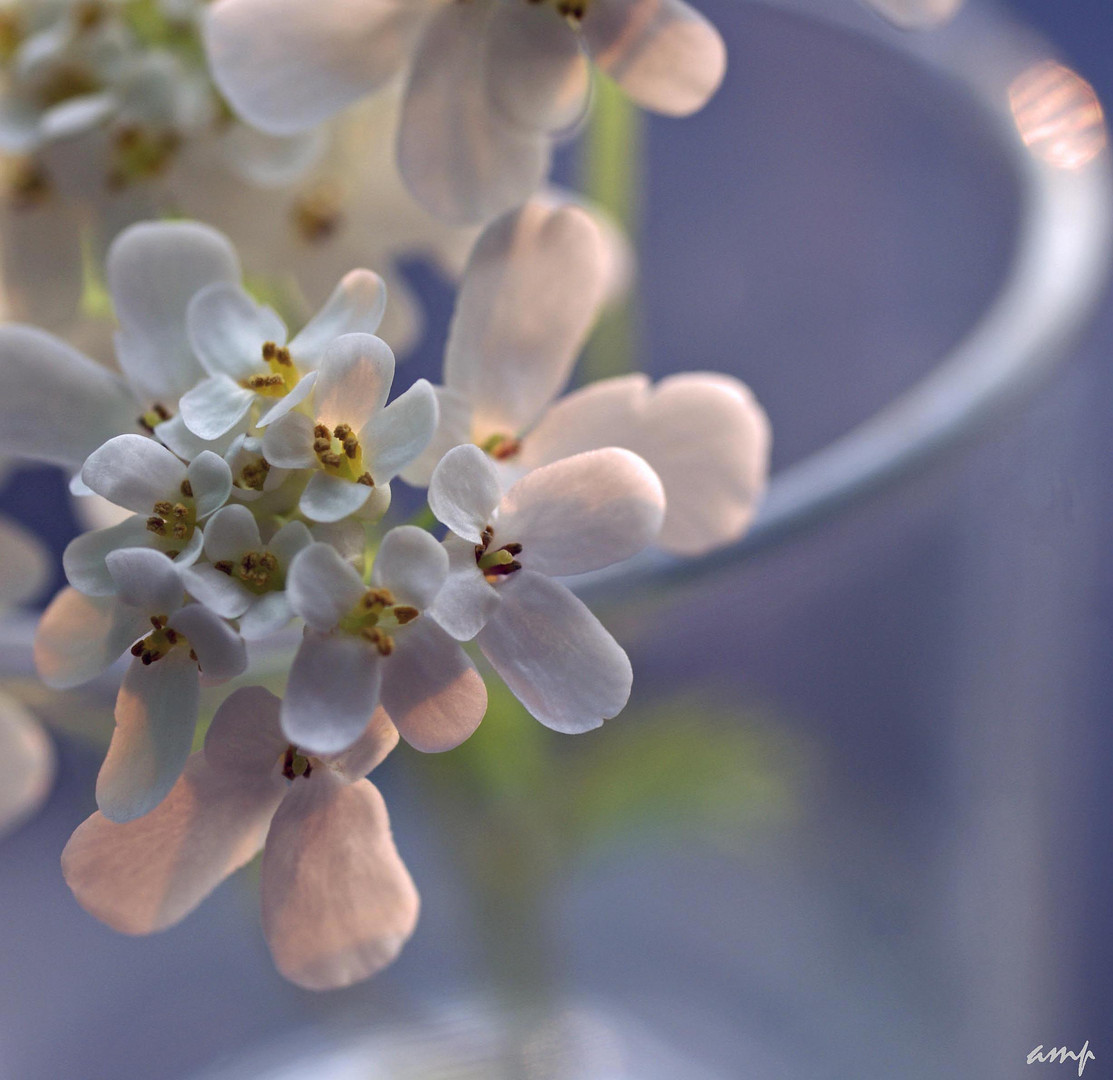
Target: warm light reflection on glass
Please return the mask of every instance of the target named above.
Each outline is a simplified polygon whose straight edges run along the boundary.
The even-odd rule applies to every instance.
[[[895,25],[903,29],[925,29],[937,27],[953,18],[961,7],[965,0],[865,0],[868,4]]]
[[[1072,70],[1053,61],[1044,61],[1028,69],[1013,81],[1009,88],[1010,106],[1019,132],[1026,146],[1043,160],[1058,168],[1077,169],[1091,161],[1106,145],[1107,137],[1101,104],[1091,86]]]

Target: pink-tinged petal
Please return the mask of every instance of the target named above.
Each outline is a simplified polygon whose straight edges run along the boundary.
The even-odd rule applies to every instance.
[[[293,388],[263,412],[255,423],[255,427],[264,428],[286,415],[309,398],[315,387],[317,379],[317,371],[311,371],[301,377]]]
[[[232,474],[229,466],[223,458],[214,452],[207,450],[197,455],[189,465],[187,471],[187,477],[193,494],[197,518],[202,520],[224,505],[230,495],[232,487]]]
[[[0,454],[55,463],[71,469],[79,466],[95,448],[121,432],[135,430],[141,409],[121,379],[54,336],[37,329],[19,325],[0,326],[0,366],[5,374],[5,392],[0,397]]]
[[[923,30],[940,26],[954,17],[962,6],[965,0],[863,0],[872,8],[893,24],[903,29],[912,30]]]
[[[431,18],[412,61],[399,126],[398,158],[400,173],[414,197],[437,217],[456,225],[477,224],[523,202],[538,188],[548,169],[551,151],[549,135],[529,133],[501,120],[491,107],[485,84],[486,38],[488,20],[499,5],[492,0],[475,0],[466,4],[446,4]]]
[[[437,399],[431,384],[420,378],[411,387],[382,410],[372,416],[358,433],[365,461],[377,485],[386,485],[404,468],[417,458],[430,443],[437,426]]]
[[[169,626],[184,635],[197,658],[196,662],[207,685],[217,684],[242,674],[247,664],[246,649],[241,636],[218,615],[200,603],[187,604],[169,619]]]
[[[590,89],[590,68],[577,34],[556,10],[547,5],[503,5],[492,15],[487,32],[486,88],[490,104],[503,120],[528,132],[558,132],[572,127],[585,115]]]
[[[638,104],[653,111],[672,116],[685,116],[702,108],[719,87],[726,70],[726,48],[718,32],[701,14],[681,0],[592,0],[582,23],[582,32],[593,61]]]
[[[182,397],[179,403],[181,420],[198,439],[209,441],[217,439],[231,431],[246,417],[256,397],[254,392],[240,385],[226,374],[219,374],[202,380]]]
[[[281,710],[282,729],[289,740],[310,753],[333,754],[346,750],[358,740],[378,705],[383,659],[374,648],[361,639],[344,634],[324,635],[307,630],[291,667],[287,689]]]
[[[343,422],[357,431],[385,405],[394,375],[395,361],[389,346],[381,339],[370,334],[360,333],[345,335],[333,341],[324,353],[315,389],[314,406],[318,422],[331,428]]]
[[[600,306],[605,288],[606,255],[598,226],[584,210],[575,206],[554,206],[538,199],[492,223],[479,238],[466,269],[450,331],[445,363],[445,384],[472,403],[472,440],[481,444],[491,436],[516,437],[530,427],[565,383]]]
[[[437,403],[437,427],[429,444],[421,454],[400,472],[401,479],[414,486],[427,488],[436,467],[447,452],[457,446],[471,441],[471,404],[463,395],[444,387],[434,386]]]
[[[262,355],[262,346],[266,343],[285,344],[286,328],[280,317],[269,306],[258,304],[240,285],[229,282],[216,282],[199,291],[189,304],[187,315],[187,326],[191,345],[198,359],[210,375],[225,375],[236,382],[267,371]]]
[[[132,516],[115,526],[81,534],[67,545],[63,557],[63,566],[67,579],[72,586],[88,596],[110,596],[116,593],[116,584],[107,570],[106,557],[113,551],[135,547],[153,547],[156,542],[156,535],[147,530],[145,517]],[[3,550],[5,562],[10,557],[6,546]]]
[[[632,683],[632,669],[624,650],[579,599],[563,586],[538,573],[524,569],[511,575],[499,587],[501,605],[476,638],[481,650],[508,687],[536,719],[556,731],[574,735],[597,727],[621,711],[628,699]]]
[[[310,480],[302,494],[298,505],[299,511],[312,521],[328,523],[339,521],[361,510],[375,489],[363,484],[356,483],[319,471]]]
[[[321,632],[328,632],[337,626],[341,619],[351,611],[365,593],[366,589],[360,576],[348,561],[330,545],[325,543],[311,543],[293,559],[287,576],[286,589],[292,608],[308,625]]]
[[[126,375],[140,393],[169,406],[204,374],[190,347],[186,327],[186,313],[192,297],[205,286],[217,281],[234,282],[240,279],[239,259],[227,239],[215,229],[193,222],[158,222],[135,224],[120,234],[109,250],[106,269],[108,283],[121,329],[117,337],[118,359]]]
[[[307,468],[316,465],[317,460],[312,450],[314,423],[310,417],[300,413],[290,413],[267,427],[262,438],[262,450],[266,459],[271,465],[285,469]]]
[[[106,567],[116,587],[116,594],[121,603],[131,606],[146,616],[155,614],[166,615],[181,607],[184,591],[180,574],[173,562],[163,552],[140,548],[131,548],[111,552],[106,557]]]
[[[461,646],[430,618],[420,617],[397,633],[395,650],[384,665],[381,703],[404,739],[416,749],[427,752],[438,752],[452,749],[467,739],[477,728],[486,711],[487,693],[482,679]]]
[[[46,584],[51,574],[51,561],[47,550],[34,534],[12,521],[0,519],[0,609],[19,604],[36,596]]]
[[[285,592],[274,592],[254,598],[239,620],[240,635],[247,641],[256,641],[264,639],[284,628],[293,619],[294,613]]]
[[[6,695],[0,695],[0,759],[4,764],[4,783],[0,787],[0,837],[13,830],[35,813],[44,802],[52,787],[55,773],[55,755],[51,741],[38,721],[16,701]]]
[[[445,580],[449,570],[448,554],[432,534],[416,526],[397,526],[385,535],[376,554],[371,579],[373,586],[387,588],[399,602],[415,606],[421,611],[432,603]]]
[[[209,768],[202,754],[194,754],[165,800],[144,817],[117,824],[97,812],[78,827],[62,852],[62,872],[77,901],[93,916],[122,933],[145,934],[169,928],[190,913],[219,883],[250,860],[262,847],[271,819],[286,791],[283,781],[272,779],[252,784]]]
[[[286,135],[308,130],[389,81],[405,61],[428,8],[411,0],[322,0],[310,5],[301,0],[221,0],[208,9],[202,29],[214,81],[236,111],[251,124],[270,134]]]
[[[209,564],[201,564],[182,570],[182,582],[187,592],[195,599],[220,617],[232,619],[237,618],[245,612],[254,600],[254,596],[239,580]]]
[[[288,744],[279,724],[280,699],[263,687],[253,686],[236,689],[221,703],[205,736],[204,755],[209,766],[219,772],[244,779],[264,779],[276,773],[278,763]]]
[[[190,752],[198,712],[200,688],[197,668],[184,649],[176,648],[147,666],[133,659],[124,678],[117,697],[115,712],[116,726],[96,784],[97,803],[102,814],[111,821],[126,822],[147,814],[164,799],[180,776]]]
[[[450,571],[428,614],[457,641],[468,641],[475,637],[494,613],[499,603],[499,594],[486,580],[476,564],[475,544],[449,533],[442,544],[449,556]]]
[[[384,760],[399,742],[399,733],[383,708],[378,707],[363,734],[350,749],[341,754],[329,759],[329,766],[350,783],[365,777]]]
[[[204,535],[204,551],[210,562],[237,561],[245,552],[258,550],[263,546],[256,518],[248,508],[237,504],[221,507],[211,518],[205,526]]]
[[[418,892],[394,845],[386,807],[377,789],[366,779],[347,786],[326,770],[303,780],[296,780],[274,816],[264,852],[261,881],[263,930],[279,972],[298,985],[315,991],[343,987],[375,974],[394,959],[414,930],[419,910]]]
[[[124,434],[109,440],[90,455],[81,472],[82,481],[93,491],[114,503],[140,514],[150,515],[157,501],[180,499],[181,483],[187,479],[186,466],[166,448],[148,437],[135,434]]]
[[[437,467],[431,479],[428,494],[429,505],[437,519],[459,536],[475,544],[480,543],[483,531],[492,520],[501,497],[501,490],[497,470],[487,455],[475,445],[465,444],[450,450]]]
[[[386,286],[379,275],[367,269],[354,269],[344,276],[320,311],[311,319],[289,344],[291,356],[299,368],[317,367],[327,347],[337,338],[350,333],[375,334],[382,320],[387,300]]]
[[[575,455],[529,473],[510,488],[500,505],[492,547],[515,540],[524,546],[517,559],[525,567],[556,576],[592,571],[630,557],[654,541],[661,528],[665,510],[665,494],[657,475],[641,457],[627,450],[611,447]]]
[[[55,689],[69,689],[88,681],[102,672],[141,636],[151,629],[147,614],[121,604],[113,597],[88,597],[71,588],[64,588],[43,613],[37,628],[33,648],[36,669],[45,683]]]

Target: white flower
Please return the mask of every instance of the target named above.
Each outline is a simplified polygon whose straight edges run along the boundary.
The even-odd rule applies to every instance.
[[[548,169],[553,136],[574,124],[587,106],[591,61],[643,107],[678,116],[698,110],[718,87],[725,69],[725,48],[716,30],[682,0],[560,0],[534,4],[484,0],[455,3],[432,0],[328,0],[307,7],[301,0],[218,0],[207,15],[205,36],[215,80],[235,109],[251,123],[274,134],[306,130],[388,82],[408,64],[409,74],[399,135],[399,169],[416,197],[440,217],[459,223],[483,221],[523,201],[539,186]]]
[[[475,636],[478,646],[513,693],[540,722],[556,730],[573,734],[594,728],[623,709],[629,694],[633,675],[626,654],[579,598],[551,577],[587,573],[630,557],[652,542],[661,526],[665,500],[659,479],[642,459],[624,449],[608,448],[577,455],[531,472],[502,495],[495,465],[485,453],[471,444],[452,449],[436,468],[429,491],[429,506],[454,535],[446,540],[452,571],[432,610],[433,617],[460,641]]]
[[[430,383],[420,379],[389,405],[385,405],[394,375],[394,356],[384,341],[372,335],[355,333],[336,338],[326,349],[314,384],[312,399],[301,406],[304,411],[289,412],[266,428],[261,445],[270,465],[289,469],[314,470],[297,506],[303,515],[316,522],[335,522],[354,514],[381,515],[389,503],[391,480],[426,448],[437,425],[437,402]]]
[[[660,477],[667,496],[667,512],[658,543],[668,551],[691,556],[738,539],[749,526],[767,481],[770,435],[768,420],[744,383],[722,374],[687,373],[670,376],[655,387],[641,374],[599,381],[550,404],[568,380],[580,347],[594,319],[603,295],[606,253],[593,220],[576,207],[551,207],[535,201],[489,225],[479,240],[464,276],[445,356],[444,387],[437,389],[441,422],[428,450],[401,475],[412,484],[424,484],[447,448],[469,442],[484,448],[500,463],[505,482],[539,466],[590,449],[620,445],[642,456]]]
[[[292,607],[308,624],[292,668],[281,714],[283,730],[290,740],[317,752],[337,752],[352,744],[379,703],[406,740],[421,751],[440,751],[452,748],[470,736],[484,716],[487,692],[469,657],[428,611],[449,572],[448,554],[432,535],[414,526],[401,526],[387,533],[375,557],[369,588],[346,560],[327,544],[314,544],[297,555],[289,575],[288,590]]]
[[[115,596],[89,597],[72,588],[63,589],[44,612],[36,633],[33,655],[41,678],[53,688],[71,688],[94,678],[130,647],[133,658],[120,687],[115,708],[116,727],[96,784],[100,810],[112,820],[125,821],[147,813],[163,799],[180,774],[189,753],[198,711],[201,671],[208,682],[220,682],[241,674],[247,663],[242,639],[220,618],[200,604],[185,604],[182,580],[172,561],[160,552],[136,547],[110,553],[104,562],[115,587]]]
[[[204,549],[208,562],[182,570],[183,582],[191,595],[220,616],[239,620],[240,633],[247,640],[263,638],[285,626],[294,615],[283,587],[294,556],[313,541],[309,530],[302,522],[290,521],[283,525],[264,543],[255,517],[246,506],[229,505],[216,512],[205,528]]]
[[[262,926],[277,967],[287,978],[308,989],[334,989],[371,976],[393,960],[414,930],[419,908],[418,893],[394,845],[385,804],[377,789],[363,777],[384,759],[399,737],[380,710],[361,738],[346,754],[328,760],[303,754],[284,739],[278,726],[278,699],[258,686],[235,691],[219,708],[200,752],[193,754],[167,799],[144,819],[118,825],[97,812],[78,827],[62,854],[62,872],[79,902],[96,917],[122,933],[145,934],[164,929],[183,919],[223,880],[250,860],[265,843],[261,874]]]

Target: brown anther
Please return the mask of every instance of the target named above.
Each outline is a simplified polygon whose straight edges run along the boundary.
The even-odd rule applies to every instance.
[[[185,505],[178,503],[173,506],[172,512],[174,517],[180,520],[186,518],[188,515],[188,509]]]
[[[292,366],[292,360],[288,348],[279,346],[276,350],[273,358],[275,362],[282,366]]]
[[[350,459],[354,459],[359,452],[359,443],[357,438],[354,434],[350,434],[343,439],[343,449],[346,455]]]
[[[339,467],[342,462],[342,458],[336,453],[329,452],[319,454],[319,457],[323,464],[332,467]]]
[[[182,481],[180,488],[180,492],[183,497],[192,498],[193,496],[193,491],[191,483],[188,479]]]
[[[161,536],[166,534],[166,523],[162,517],[152,516],[146,520],[146,530]]]
[[[166,622],[166,618],[164,617],[155,615],[150,617],[150,621],[155,630],[162,629]]]
[[[331,440],[324,438],[315,438],[313,445],[313,449],[315,453],[320,454],[327,452],[331,449]]]
[[[418,617],[419,612],[416,608],[409,606],[397,606],[393,608],[393,615],[399,625],[404,625]]]
[[[371,610],[377,606],[381,608],[390,606],[394,603],[393,596],[388,589],[368,589],[361,598],[360,605],[366,610]]]
[[[320,439],[330,439],[330,433],[328,428],[323,424],[318,423],[314,428],[314,437]]]
[[[293,763],[295,751],[293,745],[289,745],[285,751],[283,759],[282,776],[288,780],[292,781],[296,778],[293,769]]]
[[[152,407],[152,411],[158,416],[160,420],[165,421],[171,419],[171,414],[166,407],[159,403],[155,403]]]
[[[164,552],[167,556],[169,558],[172,560],[176,559],[181,553],[181,551],[177,549],[172,549]]]
[[[198,658],[196,652],[191,647],[189,654],[189,658],[196,663],[198,663]]]
[[[504,550],[513,556],[515,556],[521,553],[523,549],[521,543],[517,542],[510,542],[503,546],[502,550]]]
[[[155,503],[153,509],[155,513],[164,516],[164,517],[172,513],[173,507],[169,501],[163,500]]]
[[[333,435],[339,440],[344,441],[352,432],[350,426],[342,423],[336,426],[333,431]]]
[[[175,539],[183,540],[187,538],[189,530],[187,525],[181,522],[177,522],[173,527],[172,534]]]
[[[234,567],[232,562],[227,560],[221,560],[214,563],[214,568],[223,573],[230,575],[232,574]]]
[[[268,341],[262,345],[262,359],[268,363],[275,359],[278,347],[274,341]]]
[[[140,656],[144,650],[144,646],[143,641],[138,641],[132,646],[130,651],[132,656]]]
[[[491,452],[491,456],[497,460],[505,460],[515,456],[521,451],[521,444],[519,440],[507,438],[501,441]]]
[[[177,644],[179,637],[178,633],[173,628],[166,628],[164,632],[167,639],[171,645]]]
[[[372,487],[376,486],[370,472],[365,472],[358,478],[356,482],[365,486]]]
[[[159,654],[144,649],[141,653],[140,657],[141,661],[144,666],[150,666],[153,662],[159,658]]]

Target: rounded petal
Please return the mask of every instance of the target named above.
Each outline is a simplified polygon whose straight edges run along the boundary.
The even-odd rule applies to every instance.
[[[62,852],[62,872],[78,903],[95,917],[122,933],[145,934],[168,928],[189,914],[221,881],[248,862],[261,848],[274,813],[286,790],[282,780],[251,784],[211,769],[200,753],[193,755],[166,799],[146,816],[119,824],[97,812],[79,826]]]
[[[237,504],[232,504],[217,510],[206,524],[204,532],[204,550],[208,559],[213,562],[238,560],[245,552],[257,550],[263,546],[256,518],[247,507]]]
[[[440,543],[428,532],[416,526],[404,525],[390,530],[384,537],[376,554],[371,577],[372,585],[389,589],[397,600],[424,610],[432,603],[448,575],[449,567],[448,554]]]
[[[294,558],[287,577],[287,592],[292,608],[308,625],[321,632],[331,631],[339,622],[359,601],[366,590],[360,575],[331,545],[324,543],[311,543]]]
[[[300,413],[290,413],[267,426],[262,438],[262,450],[267,461],[278,468],[295,469],[313,467],[317,462],[312,450],[314,422],[310,417]]]
[[[427,752],[438,752],[452,749],[470,737],[484,716],[487,704],[487,693],[482,679],[462,647],[430,618],[421,616],[397,635],[395,649],[384,665],[381,699],[383,706],[404,739],[416,749]]]
[[[342,634],[326,635],[307,630],[291,667],[286,694],[281,707],[282,729],[289,740],[310,753],[333,754],[346,750],[359,739],[378,705],[383,661],[377,652],[361,639]]]
[[[537,720],[556,731],[574,735],[597,727],[623,710],[632,686],[632,670],[625,652],[579,599],[563,586],[538,573],[524,569],[509,576],[499,587],[500,605],[476,639],[480,648],[507,686]]]
[[[255,641],[264,639],[284,628],[295,616],[286,593],[280,591],[267,594],[254,598],[239,620],[240,635],[247,641]]]
[[[344,422],[357,431],[385,405],[394,375],[395,363],[393,353],[383,340],[371,334],[360,333],[345,335],[333,341],[325,351],[315,388],[314,407],[319,422],[331,428]]]
[[[255,423],[256,427],[263,428],[283,417],[309,398],[315,387],[317,379],[317,371],[312,371],[302,376],[292,389],[276,401],[259,416]]]
[[[19,703],[6,695],[0,695],[0,760],[4,761],[5,781],[0,788],[0,836],[4,835],[29,818],[44,802],[51,789],[55,774],[55,756],[52,744],[41,724]]]
[[[397,745],[399,738],[398,731],[383,708],[379,707],[372,716],[371,720],[360,739],[347,751],[330,759],[328,764],[348,781],[353,782],[365,777],[379,765]]]
[[[511,541],[521,542],[523,549],[516,558],[523,566],[550,575],[568,575],[599,569],[635,555],[657,537],[665,514],[665,494],[658,476],[641,457],[627,450],[611,447],[575,455],[529,473],[511,487],[501,502],[492,547]]]
[[[261,347],[266,343],[285,344],[287,327],[270,307],[259,304],[238,284],[231,282],[217,282],[206,287],[195,295],[188,305],[187,324],[190,344],[204,368],[211,375],[226,375],[237,382],[265,370]]]
[[[221,703],[205,736],[203,752],[208,765],[216,771],[246,779],[268,777],[275,773],[277,764],[288,744],[281,731],[279,720],[280,699],[262,686],[253,686],[236,689]]]
[[[181,485],[187,478],[186,466],[164,446],[148,437],[135,434],[124,434],[109,440],[90,455],[81,472],[82,481],[93,491],[115,504],[141,514],[149,515],[157,501],[180,498]]]
[[[254,599],[253,595],[239,580],[209,564],[202,564],[182,570],[182,581],[188,593],[207,608],[220,617],[232,619],[237,618],[249,608]]]
[[[457,641],[468,641],[475,637],[494,613],[499,603],[499,592],[486,582],[476,563],[474,544],[450,533],[442,543],[449,556],[450,571],[428,614]]]
[[[106,566],[116,588],[116,594],[121,603],[131,606],[145,615],[165,615],[178,609],[181,605],[184,590],[179,572],[170,558],[161,552],[141,547],[113,551],[106,556]]]
[[[528,132],[502,121],[489,102],[485,79],[487,21],[498,5],[491,0],[474,0],[468,3],[444,5],[431,19],[412,60],[399,126],[398,161],[401,174],[413,196],[436,216],[454,225],[477,224],[525,201],[540,184],[548,170],[551,151],[549,135]]]
[[[386,485],[404,468],[417,458],[429,445],[437,426],[437,398],[432,386],[426,379],[419,379],[411,387],[382,410],[372,416],[359,432],[364,458],[377,485]]]
[[[471,441],[471,404],[464,396],[446,387],[434,386],[437,403],[437,427],[429,444],[421,454],[400,472],[401,478],[411,485],[418,487],[428,487],[434,470],[444,456],[450,449]]]
[[[236,677],[245,670],[247,661],[244,643],[240,635],[219,616],[202,604],[192,602],[173,615],[168,622],[171,627],[186,637],[197,659],[197,664],[208,685],[212,685]]]
[[[355,269],[345,275],[322,308],[304,327],[289,344],[291,355],[298,367],[316,367],[329,344],[337,338],[350,333],[375,334],[382,320],[387,300],[386,286],[380,276],[367,269]]]
[[[0,326],[0,365],[5,375],[5,392],[0,397],[0,454],[54,463],[76,469],[95,448],[119,433],[136,430],[140,408],[121,379],[54,336],[34,328],[18,325]]]
[[[437,467],[431,479],[428,494],[429,505],[435,516],[454,533],[474,544],[480,543],[483,531],[492,520],[501,497],[501,490],[497,470],[487,454],[474,445],[466,444],[450,450]]]
[[[374,974],[394,959],[417,925],[419,894],[394,845],[386,807],[377,789],[366,779],[346,786],[326,771],[296,782],[274,816],[264,852],[261,881],[263,930],[279,972],[303,988],[320,990],[344,987]]]
[[[196,222],[156,222],[135,224],[122,232],[109,249],[106,272],[120,329],[117,339],[118,359],[126,375],[139,392],[170,406],[204,374],[190,347],[186,326],[186,312],[193,295],[212,282],[238,282],[241,273],[236,252],[221,232]]]
[[[106,558],[113,551],[136,547],[153,547],[156,541],[155,535],[147,530],[145,519],[137,514],[114,526],[81,534],[68,544],[63,555],[63,567],[68,581],[75,588],[89,596],[110,596],[115,594],[117,586],[107,569]],[[5,548],[4,555],[5,563],[9,556]]]
[[[313,542],[313,537],[308,527],[300,521],[289,521],[278,530],[265,546],[270,551],[277,556],[282,566],[287,568],[294,557],[304,548]]]
[[[196,666],[183,649],[176,649],[148,666],[135,659],[129,667],[120,688],[115,709],[116,726],[95,787],[100,813],[113,822],[127,822],[151,812],[167,795],[180,775],[190,752],[199,704],[199,680]]]
[[[204,37],[214,81],[233,107],[249,123],[270,134],[285,135],[309,129],[386,83],[405,62],[426,9],[412,0],[320,0],[310,6],[302,0],[218,0],[205,14]]]
[[[370,498],[374,489],[366,485],[353,482],[319,471],[310,480],[302,494],[298,505],[299,511],[312,521],[327,523],[339,521],[359,511]]]
[[[596,66],[617,82],[638,105],[665,115],[684,116],[701,109],[719,87],[726,70],[726,48],[717,30],[700,14],[682,0],[592,0],[582,23],[583,36]]]
[[[226,461],[216,453],[206,450],[197,455],[189,465],[187,471],[187,476],[195,503],[197,518],[202,520],[224,505],[230,495],[232,487],[232,476],[230,468]]]
[[[246,417],[256,397],[254,392],[240,385],[227,375],[219,374],[202,380],[182,397],[179,403],[181,419],[191,432],[202,440],[209,441],[217,439],[231,431]]]
[[[472,403],[472,440],[481,444],[492,435],[516,437],[528,429],[564,385],[601,304],[606,286],[607,255],[598,226],[582,208],[536,200],[490,224],[478,241],[465,271],[446,351],[444,383]]]
[[[50,556],[41,542],[29,531],[12,521],[0,519],[0,608],[14,606],[32,598],[43,589],[50,577],[51,571]]]

